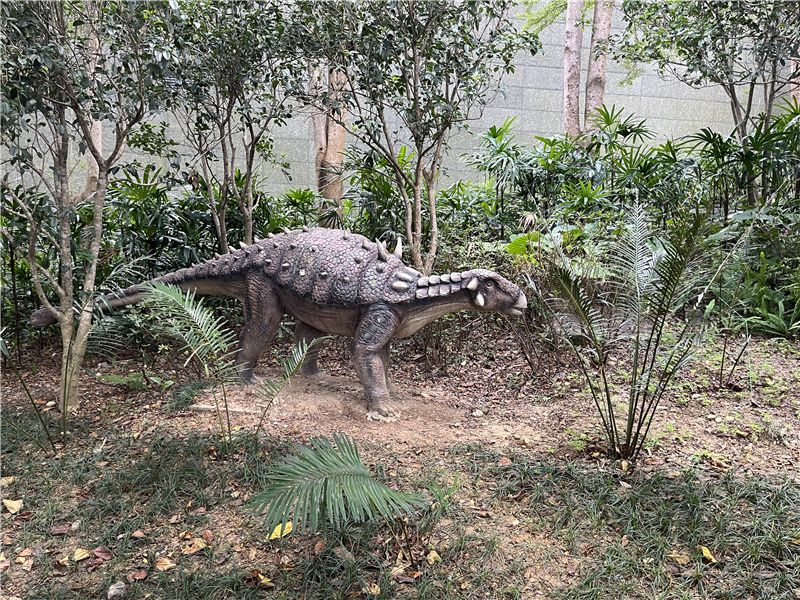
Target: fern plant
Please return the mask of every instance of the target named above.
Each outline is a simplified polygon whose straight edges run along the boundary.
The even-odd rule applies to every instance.
[[[252,499],[256,512],[263,513],[268,530],[280,525],[283,532],[291,518],[294,530],[314,532],[331,528],[339,530],[352,523],[360,523],[393,518],[403,513],[409,513],[423,504],[422,496],[395,491],[374,479],[362,461],[355,443],[345,435],[333,434],[333,444],[326,437],[313,440],[309,446],[301,446],[296,455],[289,457],[272,467],[269,476],[270,483],[265,490]]]
[[[651,231],[643,207],[637,206],[632,210],[620,241],[608,256],[607,275],[603,280],[591,279],[573,269],[569,260],[559,250],[550,255],[550,270],[557,297],[553,299],[560,325],[586,379],[613,457],[635,460],[640,454],[658,405],[673,378],[686,363],[702,328],[702,318],[678,318],[675,313],[697,294],[704,281],[703,216],[697,211],[689,215],[662,240]],[[622,351],[627,371],[626,407],[620,415],[615,400],[616,392],[607,363],[611,353]]]

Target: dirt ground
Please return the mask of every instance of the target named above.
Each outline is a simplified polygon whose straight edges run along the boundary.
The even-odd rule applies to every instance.
[[[464,464],[454,465],[455,448],[489,448],[493,460],[506,464],[515,453],[555,460],[577,460],[601,470],[619,469],[603,457],[601,436],[592,402],[579,371],[570,367],[569,356],[553,359],[533,374],[511,336],[497,338],[497,329],[476,332],[446,368],[430,369],[416,347],[409,344],[396,351],[391,375],[399,392],[399,417],[393,422],[367,421],[359,386],[341,345],[324,351],[321,364],[325,374],[312,378],[295,378],[264,412],[251,387],[237,386],[227,391],[232,430],[253,431],[260,421],[265,433],[295,442],[344,431],[358,442],[367,464],[388,464],[387,476],[401,485],[423,473],[440,473],[444,479],[463,477]],[[727,386],[716,384],[721,345],[714,340],[705,346],[660,406],[638,471],[675,470],[688,466],[714,473],[758,474],[800,483],[800,344],[774,340],[754,340]],[[136,373],[142,366],[131,360],[110,363],[94,360],[87,364],[83,406],[73,419],[103,431],[80,442],[106,452],[105,443],[117,437],[142,442],[162,431],[213,434],[220,427],[213,394],[207,393],[195,399],[194,406],[176,411],[167,409],[170,393],[149,389],[134,391],[104,382],[104,375]],[[583,558],[558,539],[519,525],[524,517],[513,510],[498,512],[489,490],[476,483],[458,494],[458,507],[475,517],[466,532],[494,535],[499,541],[498,570],[506,569],[512,560],[518,563],[523,598],[546,598],[575,579]],[[26,571],[10,560],[26,549],[17,542],[19,523],[3,513],[4,550],[9,559],[3,578],[6,597],[25,597],[36,579],[36,569]],[[206,526],[217,539],[224,538],[231,554],[246,552],[248,522],[243,505],[204,515]],[[56,373],[53,356],[31,356],[25,375],[35,400],[47,414],[54,415]],[[21,389],[7,369],[3,376],[3,416],[11,420],[28,409]],[[186,525],[161,523],[160,552],[178,551],[178,530]],[[180,369],[167,355],[148,366],[148,371],[180,374]],[[256,372],[262,378],[276,377],[280,370],[267,358]],[[264,562],[271,549],[250,550],[249,563]],[[53,555],[64,551],[64,543],[38,540]],[[136,573],[134,561],[124,568]],[[36,449],[28,449],[32,460],[36,460]]]
[[[265,418],[275,432],[305,438],[342,431],[366,442],[380,441],[387,451],[420,448],[448,448],[458,444],[488,444],[499,450],[522,448],[549,455],[591,455],[592,446],[600,444],[601,433],[591,398],[578,370],[558,364],[546,376],[524,381],[527,366],[510,338],[495,342],[495,356],[487,362],[452,366],[442,375],[425,374],[418,363],[396,361],[391,374],[399,395],[393,406],[400,411],[396,421],[388,423],[367,421],[359,384],[343,352],[328,352],[321,364],[326,373],[312,378],[297,378],[278,395]],[[658,410],[646,454],[640,463],[643,468],[671,463],[678,467],[700,463],[717,470],[734,470],[800,477],[800,345],[774,340],[756,340],[728,386],[720,388],[714,380],[719,349],[714,341],[700,352],[693,366],[683,373]],[[242,385],[229,393],[229,406],[241,425],[257,421],[263,409],[252,392]],[[278,376],[277,370],[261,366],[257,374],[265,378]],[[201,410],[213,410],[213,399],[207,397],[197,402]],[[620,406],[627,399],[619,394]]]

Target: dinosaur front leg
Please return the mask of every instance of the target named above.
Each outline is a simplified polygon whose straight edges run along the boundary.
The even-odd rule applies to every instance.
[[[368,414],[368,418],[383,420],[390,420],[395,416],[395,412],[389,407],[390,393],[387,384],[385,363],[382,355],[398,323],[398,319],[395,313],[388,307],[384,305],[377,305],[366,312],[359,323],[354,340],[353,351],[354,365],[359,378],[364,388]]]
[[[396,399],[400,396],[397,389],[392,382],[389,375],[390,371],[390,346],[392,345],[388,342],[381,351],[380,355],[383,366],[386,385],[391,398]]]
[[[308,349],[305,358],[298,373],[303,376],[313,376],[319,374],[318,357],[323,342]],[[323,332],[301,321],[298,321],[295,330],[295,343],[302,341],[309,345],[315,339],[326,336]]]
[[[236,359],[240,375],[244,382],[250,383],[254,381],[253,370],[260,356],[269,346],[273,342],[278,330],[283,311],[280,300],[271,283],[266,277],[253,277],[248,279],[243,299],[245,321],[240,340],[240,346]]]

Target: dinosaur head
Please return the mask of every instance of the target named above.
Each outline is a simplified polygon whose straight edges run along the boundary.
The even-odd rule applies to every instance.
[[[477,310],[503,313],[515,316],[520,316],[523,309],[527,307],[527,298],[519,287],[503,277],[489,270],[478,269],[471,272],[473,277],[466,286],[470,293],[473,305]]]

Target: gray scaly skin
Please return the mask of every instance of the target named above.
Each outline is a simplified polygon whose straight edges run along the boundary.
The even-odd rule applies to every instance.
[[[352,337],[355,369],[364,388],[369,418],[387,418],[392,413],[384,404],[390,399],[390,386],[387,377],[390,340],[408,337],[430,322],[446,314],[465,309],[519,315],[528,304],[524,293],[514,284],[492,271],[478,269],[426,277],[402,263],[400,246],[391,254],[381,242],[375,243],[360,235],[331,229],[313,227],[271,236],[254,244],[154,280],[205,295],[236,297],[243,303],[245,318],[237,359],[243,380],[251,382],[256,361],[273,341],[283,315],[288,313],[297,320],[296,339],[310,340],[329,334]],[[105,299],[112,308],[139,302],[143,296],[140,286],[133,286]],[[307,375],[317,374],[318,345],[307,356],[300,372]],[[47,309],[39,309],[30,318],[34,325],[42,326],[56,322]]]

